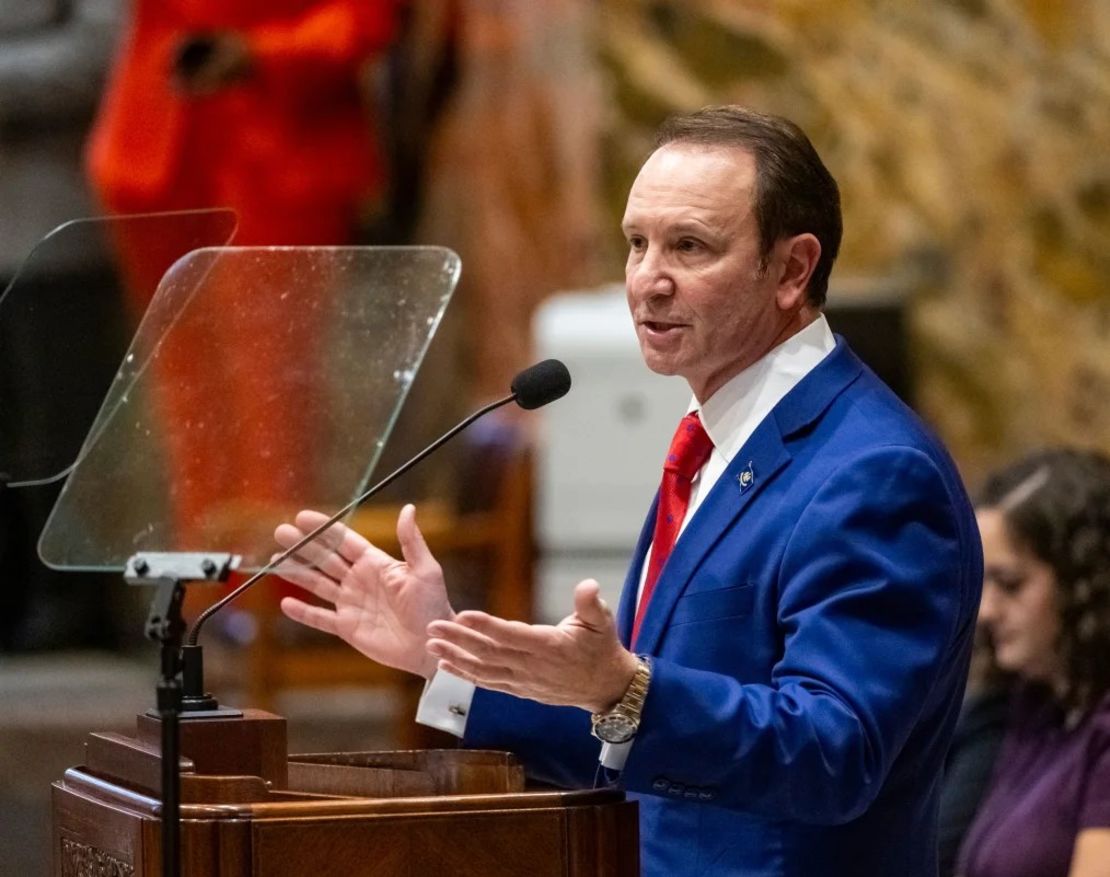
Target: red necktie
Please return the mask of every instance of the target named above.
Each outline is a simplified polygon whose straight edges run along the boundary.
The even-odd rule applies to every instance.
[[[679,531],[688,509],[693,479],[709,457],[713,446],[695,411],[683,417],[673,438],[664,466],[648,570],[633,627],[632,641],[634,644],[656,583],[677,539]]]

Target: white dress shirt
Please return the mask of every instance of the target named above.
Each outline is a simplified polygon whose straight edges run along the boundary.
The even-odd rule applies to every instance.
[[[835,340],[824,316],[820,317],[728,381],[701,406],[693,399],[687,411],[697,411],[713,446],[710,456],[694,478],[687,512],[680,526],[679,536],[725,470],[762,421],[792,388],[835,348]],[[417,722],[463,737],[473,697],[474,685],[440,670],[426,686],[416,716]],[[600,761],[606,767],[620,770],[634,741],[623,744],[602,746]],[[650,549],[640,569],[638,598],[643,593]]]

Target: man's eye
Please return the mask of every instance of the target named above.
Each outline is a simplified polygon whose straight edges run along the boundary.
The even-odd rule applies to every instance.
[[[699,241],[692,239],[686,238],[681,240],[678,242],[677,249],[681,252],[694,252],[701,249],[701,245]]]
[[[647,245],[642,237],[633,236],[628,238],[628,243],[631,250],[636,251],[642,250]]]

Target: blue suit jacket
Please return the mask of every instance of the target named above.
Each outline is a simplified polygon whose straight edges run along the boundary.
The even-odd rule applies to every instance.
[[[689,522],[659,578],[635,650],[653,656],[653,676],[638,734],[619,782],[640,801],[642,868],[645,875],[851,875],[855,877],[935,877],[938,782],[962,695],[982,577],[981,549],[972,509],[951,460],[927,428],[839,340],[835,350],[782,400],[752,435]],[[477,692],[467,727],[465,746],[513,749],[538,779],[566,786],[589,786],[595,775],[599,745],[589,734],[589,716],[580,709],[549,707],[487,691]],[[619,609],[619,628],[627,643],[640,569],[651,538],[654,506],[641,534]]]

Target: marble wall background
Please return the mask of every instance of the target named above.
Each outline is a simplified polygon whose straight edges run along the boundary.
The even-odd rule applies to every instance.
[[[876,276],[908,291],[919,408],[935,423],[972,481],[988,467],[1028,448],[1050,442],[1076,442],[1110,449],[1110,4],[1102,0],[937,0],[919,3],[894,0],[604,0],[596,27],[604,79],[604,187],[614,229],[631,178],[649,146],[652,128],[668,113],[710,103],[737,102],[791,117],[805,127],[842,186],[847,234],[835,277]],[[614,270],[619,272],[619,240],[613,240]]]

